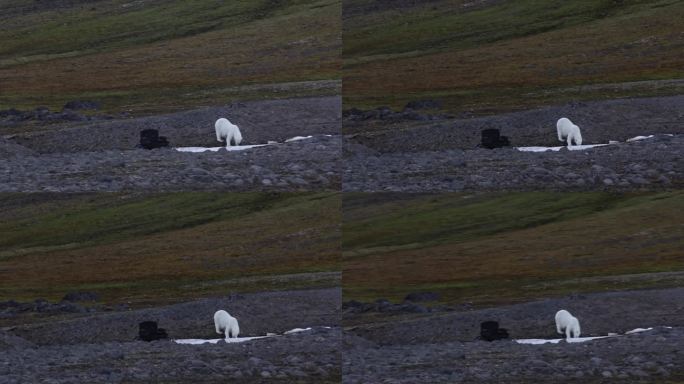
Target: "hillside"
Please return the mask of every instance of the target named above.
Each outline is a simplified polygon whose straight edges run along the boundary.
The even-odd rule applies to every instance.
[[[336,194],[199,193],[170,194],[4,194],[0,200],[2,216],[0,244],[0,301],[12,299],[22,301],[40,298],[59,300],[67,292],[81,290],[98,292],[105,302],[131,302],[136,305],[172,303],[236,291],[242,292],[335,286],[339,284],[339,219],[340,197]]]
[[[208,105],[222,104],[235,99],[239,100],[337,94],[339,86],[340,18],[341,6],[338,0],[268,0],[215,2],[202,0],[142,1],[62,0],[58,1],[2,0],[0,18],[0,109],[11,108],[27,109],[42,105],[59,110],[66,101],[77,99],[99,100],[105,110],[114,112],[157,113]]]
[[[658,96],[680,94],[684,91],[684,33],[681,21],[684,17],[684,2],[673,0],[621,0],[581,1],[497,0],[467,1],[463,0],[393,1],[350,0],[344,3],[343,20],[343,65],[345,109],[353,107],[367,108],[388,105],[396,109],[403,107],[410,100],[435,98],[441,100],[445,109],[451,112],[484,115],[569,102],[639,96]]]
[[[580,292],[680,286],[682,281],[684,233],[679,212],[684,208],[684,194],[679,192],[643,194],[565,193],[532,192],[501,194],[351,194],[344,200],[343,249],[344,299],[371,301],[381,297],[400,302],[407,293],[419,291],[440,292],[444,303],[453,304],[471,302],[477,305],[505,304]]]

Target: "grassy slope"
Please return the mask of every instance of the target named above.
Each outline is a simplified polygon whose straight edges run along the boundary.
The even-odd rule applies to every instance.
[[[629,96],[642,96],[676,94],[684,90],[681,83],[666,81],[684,77],[684,39],[681,21],[684,17],[684,2],[672,0],[630,1],[548,0],[485,1],[486,6],[479,8],[461,6],[467,1],[440,1],[426,2],[415,7],[358,12],[369,5],[365,0],[346,1],[343,38],[345,108],[385,105],[400,107],[407,101],[422,98],[438,98],[443,100],[446,108],[454,112],[467,111],[483,114],[506,111],[580,99],[587,100]],[[597,85],[589,91],[579,85]]]
[[[61,8],[31,1],[1,0],[4,15],[0,20],[0,107],[27,107],[43,105],[58,109],[67,100],[81,98],[102,100],[107,109],[115,111],[125,109],[146,112],[164,111],[225,102],[229,98],[256,98],[294,96],[335,92],[333,88],[322,89],[304,86],[282,85],[276,88],[266,85],[339,79],[340,19],[340,2],[335,0],[264,0],[219,2],[202,0],[144,1],[102,1],[79,3]]]
[[[343,247],[344,299],[372,300],[382,297],[400,301],[407,292],[426,290],[442,292],[444,302],[457,303],[472,301],[478,304],[502,303],[568,293],[672,285],[671,281],[659,275],[635,277],[630,274],[679,271],[684,270],[684,229],[680,213],[684,207],[684,192],[636,195],[616,195],[604,193],[540,193],[472,196],[456,194],[433,195],[352,195],[344,201]]]
[[[339,270],[339,222],[340,196],[335,194],[179,193],[152,195],[95,194],[77,195],[3,195],[0,204],[3,220],[0,224],[0,299],[32,299],[38,297],[58,300],[66,292],[76,290],[93,290],[101,293],[106,301],[154,302],[179,300],[238,290],[286,289],[339,283],[334,281],[316,281],[306,277],[289,278],[285,275]]]

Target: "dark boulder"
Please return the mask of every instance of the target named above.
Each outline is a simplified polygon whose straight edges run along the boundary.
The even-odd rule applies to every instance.
[[[91,292],[68,292],[62,299],[62,301],[76,302],[83,301],[97,301],[100,299],[98,294]]]
[[[405,109],[419,110],[424,109],[439,109],[442,107],[441,102],[434,100],[415,100],[417,101],[412,101],[406,104]]]
[[[157,322],[153,321],[146,321],[139,323],[139,339],[148,342],[156,340],[164,339],[168,338],[167,332],[162,328],[158,328]]]
[[[360,109],[356,108],[353,108],[343,111],[343,117],[355,117],[362,116],[364,113],[364,111]]]
[[[0,118],[11,117],[18,117],[22,116],[23,112],[14,108],[11,108],[7,110],[0,110]]]
[[[504,147],[510,145],[509,139],[505,136],[500,136],[500,131],[497,129],[486,129],[481,132],[481,146],[485,148],[491,149]]]
[[[71,110],[66,110],[61,113],[57,113],[51,116],[51,119],[57,120],[72,121],[83,121],[88,119],[84,116]]]
[[[150,149],[166,147],[170,144],[165,136],[159,136],[158,130],[154,129],[145,129],[140,132],[140,141],[139,146],[145,149]]]
[[[100,102],[90,101],[74,100],[68,102],[63,106],[63,110],[96,110],[100,109]]]
[[[20,303],[15,301],[16,300],[8,300],[10,301],[0,302],[0,311],[6,310],[9,309],[15,309],[19,307],[20,305]]]
[[[487,341],[492,341],[510,338],[507,330],[503,328],[499,328],[499,323],[496,321],[486,321],[481,323],[481,327],[480,338]]]
[[[407,120],[423,121],[427,121],[431,119],[432,118],[428,115],[421,114],[411,109],[406,109],[405,111],[397,115],[400,117]]]
[[[403,299],[406,301],[417,302],[434,301],[438,301],[440,298],[440,294],[433,292],[414,292],[409,294]]]

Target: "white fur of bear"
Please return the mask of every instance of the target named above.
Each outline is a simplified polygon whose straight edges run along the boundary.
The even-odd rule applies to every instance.
[[[559,310],[555,316],[555,321],[558,333],[561,334],[565,333],[566,339],[573,338],[580,338],[580,327],[578,319],[570,314],[567,310]]]
[[[567,139],[567,145],[572,147],[572,141],[576,146],[582,145],[582,138],[579,127],[571,122],[568,118],[562,118],[557,121],[557,132],[559,141],[563,142]]]
[[[237,338],[240,332],[238,322],[236,318],[232,317],[229,313],[224,310],[218,310],[214,315],[214,320],[216,332],[219,334],[225,333],[225,338]]]
[[[215,124],[215,129],[217,141],[222,142],[224,138],[226,142],[226,147],[230,146],[233,140],[236,146],[240,145],[242,140],[242,136],[240,131],[238,127],[225,118],[219,118]]]

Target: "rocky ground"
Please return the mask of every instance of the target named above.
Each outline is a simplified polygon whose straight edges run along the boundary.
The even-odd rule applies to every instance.
[[[658,98],[621,100],[571,104],[498,116],[456,119],[421,111],[407,110],[398,113],[386,110],[345,112],[344,131],[348,134],[344,149],[343,185],[346,191],[401,191],[408,192],[431,191],[528,190],[623,190],[672,188],[684,185],[684,157],[681,150],[684,138],[684,96]],[[599,144],[614,140],[621,143],[586,150],[532,153],[518,151],[514,146],[558,146],[554,122],[561,116],[568,116],[581,127],[585,144]],[[511,140],[511,147],[490,150],[478,147],[481,129],[496,128]],[[655,134],[653,139],[625,143],[630,137]]]
[[[608,379],[626,382],[659,382],[684,379],[684,319],[681,315],[684,305],[684,288],[588,294],[480,310],[459,311],[403,316],[364,324],[359,318],[360,314],[349,308],[345,311],[343,323],[356,325],[345,327],[343,350],[343,383],[383,382],[404,383],[427,382],[574,382],[578,383],[601,382]],[[480,321],[494,320],[509,331],[511,338],[557,338],[553,317],[558,309],[567,309],[581,320],[582,336],[601,336],[611,332],[622,333],[637,328],[655,327],[653,331],[574,344],[567,343],[536,345],[522,345],[509,340],[490,342],[477,340]]]
[[[185,190],[278,191],[339,189],[341,181],[339,167],[341,137],[320,135],[310,139],[232,152],[221,150],[217,152],[208,151],[200,153],[181,152],[166,148],[150,150],[139,149],[123,150],[110,150],[15,156],[0,160],[0,192],[39,192],[122,191],[139,190],[155,192]]]
[[[341,335],[339,324],[340,289],[234,294],[227,297],[201,300],[156,308],[100,313],[75,314],[70,317],[43,317],[24,324],[25,318],[17,314],[16,325],[3,328],[0,332],[0,383],[36,382],[55,383],[89,382],[94,383],[143,382],[259,382],[267,380],[278,382],[337,382],[341,381],[339,346]],[[167,331],[170,338],[216,338],[212,316],[217,309],[226,309],[240,321],[241,336],[259,336],[270,332],[280,334],[290,329],[312,327],[309,331],[231,344],[180,345],[170,340],[147,342],[135,341],[139,322],[147,320],[157,321]]]
[[[306,190],[339,189],[341,181],[338,168],[341,151],[339,131],[341,115],[339,96],[235,103],[222,107],[208,108],[165,115],[134,118],[128,117],[84,117],[85,121],[61,121],[62,113],[40,111],[28,113],[8,113],[0,117],[0,132],[5,133],[0,140],[0,191],[26,192],[45,191],[70,192],[78,191],[165,190]],[[216,141],[213,124],[220,116],[226,116],[240,127],[244,138],[243,145],[264,144],[272,140],[281,144],[234,152],[180,153],[169,148],[152,150],[136,149],[140,130],[148,128],[158,129],[161,136],[166,136],[172,147],[204,146],[213,147],[222,145]],[[312,139],[283,143],[288,138],[310,135]],[[40,120],[41,116],[58,116],[47,120]],[[69,115],[77,113],[67,109]]]
[[[498,191],[502,190],[521,191],[549,190],[568,191],[599,190],[654,190],[681,187],[684,183],[684,133],[673,136],[662,135],[646,140],[616,144],[578,151],[522,152],[514,148],[458,150],[458,149],[430,152],[395,153],[381,154],[359,145],[347,145],[344,157],[343,184],[344,191],[383,191],[406,192],[447,191]]]

